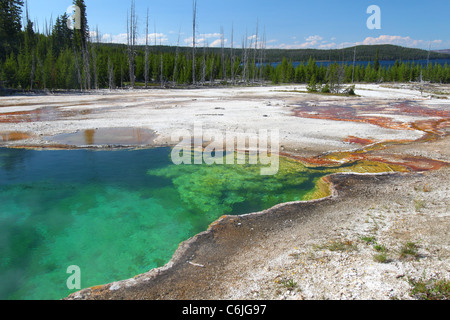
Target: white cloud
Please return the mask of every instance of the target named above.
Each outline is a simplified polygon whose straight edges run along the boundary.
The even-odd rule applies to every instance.
[[[110,42],[112,43],[127,44],[127,33],[123,33],[114,35],[108,34],[103,34],[101,38],[101,42],[106,42],[106,43]],[[150,45],[152,45],[156,42],[157,45],[161,44],[166,45],[168,44],[168,38],[166,34],[162,33],[150,33],[149,36],[148,40]],[[146,35],[137,37],[136,42],[139,45],[144,45],[146,42]]]
[[[313,35],[305,38],[305,43],[296,42],[289,44],[283,43],[283,44],[267,46],[270,48],[293,49],[304,49],[308,48],[321,49],[327,49],[351,47],[358,45],[368,45],[389,44],[410,47],[428,49],[429,46],[436,48],[436,46],[440,46],[444,45],[444,40],[423,40],[413,39],[409,36],[387,35],[381,35],[378,37],[366,37],[363,41],[355,42],[345,42],[337,44],[334,40],[336,40],[336,37],[331,38],[331,42],[323,39],[320,35]]]
[[[323,40],[323,37],[322,37],[318,35],[313,35],[315,36],[310,36],[306,38],[306,42],[313,42],[315,43],[319,41]]]
[[[296,42],[293,44],[285,44],[285,43],[278,45],[269,46],[269,48],[293,49],[298,49],[315,48],[319,47],[321,45],[325,45],[326,42],[323,41],[323,37],[322,37],[318,35],[313,35],[306,38],[305,37],[306,42],[302,43]]]
[[[195,40],[196,44],[196,46],[200,46],[200,47],[204,46],[209,47],[217,47],[221,46],[222,38],[223,35],[220,33],[204,33],[206,34],[201,34],[197,36]],[[192,36],[184,39],[184,43],[188,46],[192,46],[193,42],[193,38]],[[224,39],[224,44],[228,44],[228,39]]]
[[[336,46],[336,43],[332,42],[334,43],[330,43],[322,44],[317,48],[322,49],[331,49],[336,48],[337,44]]]
[[[219,38],[223,35],[219,33],[209,33],[207,34],[200,34],[200,37],[203,38],[208,38],[206,39],[213,38]]]
[[[211,47],[220,47],[222,42],[221,39],[218,39],[214,41],[210,44],[208,45]],[[224,39],[224,47],[228,42],[228,40],[226,39]]]
[[[429,44],[441,44],[443,40],[435,40],[431,41],[421,40],[412,39],[412,38],[408,36],[404,37],[400,36],[384,35],[380,35],[378,38],[368,37],[361,42],[357,43],[358,44],[366,45],[389,44],[398,45],[408,47],[425,47]]]

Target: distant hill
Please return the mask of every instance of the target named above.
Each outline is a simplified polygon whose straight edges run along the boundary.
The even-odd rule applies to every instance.
[[[434,52],[443,53],[450,54],[450,49],[446,49],[442,50],[434,50]]]
[[[294,61],[306,61],[311,57],[318,61],[352,61],[356,47],[356,61],[374,61],[378,50],[379,60],[420,60],[427,59],[429,54],[429,59],[450,59],[450,50],[430,51],[420,49],[403,47],[392,45],[360,45],[362,46],[351,47],[340,49],[329,49],[325,50],[321,49],[265,49],[265,62],[280,62],[285,58]],[[153,50],[160,52],[175,52],[176,47],[172,46],[152,46]],[[221,48],[207,48],[206,52],[210,53],[212,52],[220,54]],[[192,47],[178,47],[179,52],[192,52]],[[242,49],[236,47],[233,52],[238,56],[242,54]],[[196,53],[200,54],[203,52],[203,48],[198,48]],[[230,48],[225,48],[226,54],[229,54]],[[109,44],[115,46],[117,44]]]
[[[314,58],[318,61],[352,61],[356,47],[356,61],[373,61],[375,58],[378,50],[379,60],[416,60],[427,59],[429,54],[429,59],[450,59],[450,53],[429,51],[420,49],[410,48],[392,45],[373,45],[365,46],[361,46],[351,47],[342,49],[324,50],[313,49],[291,50],[285,50],[275,49],[267,50],[266,56],[269,61],[277,61],[285,57],[294,61],[301,61],[308,60],[310,56]]]

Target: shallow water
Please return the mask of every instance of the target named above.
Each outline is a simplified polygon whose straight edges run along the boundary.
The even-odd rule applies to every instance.
[[[266,209],[278,203],[304,199],[314,188],[316,180],[330,172],[323,170],[308,170],[296,161],[281,160],[278,175],[261,177],[258,165],[173,165],[170,160],[170,148],[160,148],[141,150],[98,151],[88,150],[46,150],[0,149],[0,299],[60,299],[77,290],[69,290],[65,284],[68,278],[67,267],[77,264],[81,271],[81,288],[123,280],[163,265],[170,260],[179,243],[207,229],[208,225],[223,214],[240,214]]]
[[[74,133],[62,134],[45,138],[45,140],[54,142],[65,145],[79,146],[90,146],[113,145],[142,146],[153,145],[153,141],[157,136],[152,130],[137,128],[102,128],[96,129],[82,130]]]

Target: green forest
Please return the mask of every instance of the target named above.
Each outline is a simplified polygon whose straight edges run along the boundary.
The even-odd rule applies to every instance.
[[[394,82],[427,81],[439,83],[450,83],[450,66],[432,63],[432,59],[449,58],[447,54],[387,45],[383,46],[361,46],[337,50],[288,50],[266,49],[264,43],[245,44],[240,48],[169,47],[150,45],[136,45],[133,40],[134,16],[130,15],[130,34],[128,44],[109,44],[90,38],[87,17],[87,10],[84,0],[74,0],[73,4],[81,8],[81,27],[73,30],[67,26],[68,15],[65,13],[57,17],[56,21],[43,32],[37,32],[28,16],[23,0],[0,0],[0,88],[27,90],[60,89],[90,90],[104,88],[185,86],[190,85],[203,86],[220,84],[241,85],[260,83],[307,83],[314,92],[316,84],[322,84],[326,90],[339,92],[341,84],[359,82]],[[355,57],[355,61],[373,61],[366,66],[356,64],[341,65],[338,61],[352,61]],[[401,60],[431,59],[431,64],[422,65]],[[394,65],[387,67],[380,66],[380,60],[398,60]],[[325,60],[334,62],[326,66],[316,62]]]

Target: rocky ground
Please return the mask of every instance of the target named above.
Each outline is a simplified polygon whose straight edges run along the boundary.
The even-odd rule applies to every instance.
[[[105,128],[142,128],[155,132],[147,146],[174,144],[170,134],[176,129],[190,129],[195,122],[200,122],[204,127],[224,130],[274,128],[280,129],[281,151],[302,159],[307,163],[321,163],[324,159],[343,162],[359,159],[367,159],[404,165],[409,173],[365,174],[338,174],[328,177],[333,194],[320,200],[282,204],[265,211],[241,216],[224,216],[204,232],[182,243],[171,261],[165,266],[130,279],[83,290],[70,296],[69,299],[367,299],[418,299],[424,296],[412,291],[423,281],[429,288],[441,281],[448,286],[450,279],[450,186],[448,181],[450,152],[449,124],[450,86],[429,87],[421,94],[413,84],[357,85],[357,97],[348,97],[304,94],[304,86],[192,90],[157,90],[128,92],[100,93],[78,96],[56,95],[43,97],[19,96],[0,98],[0,135],[3,139],[3,146],[50,147],[71,147],[58,140],[58,135]]]

